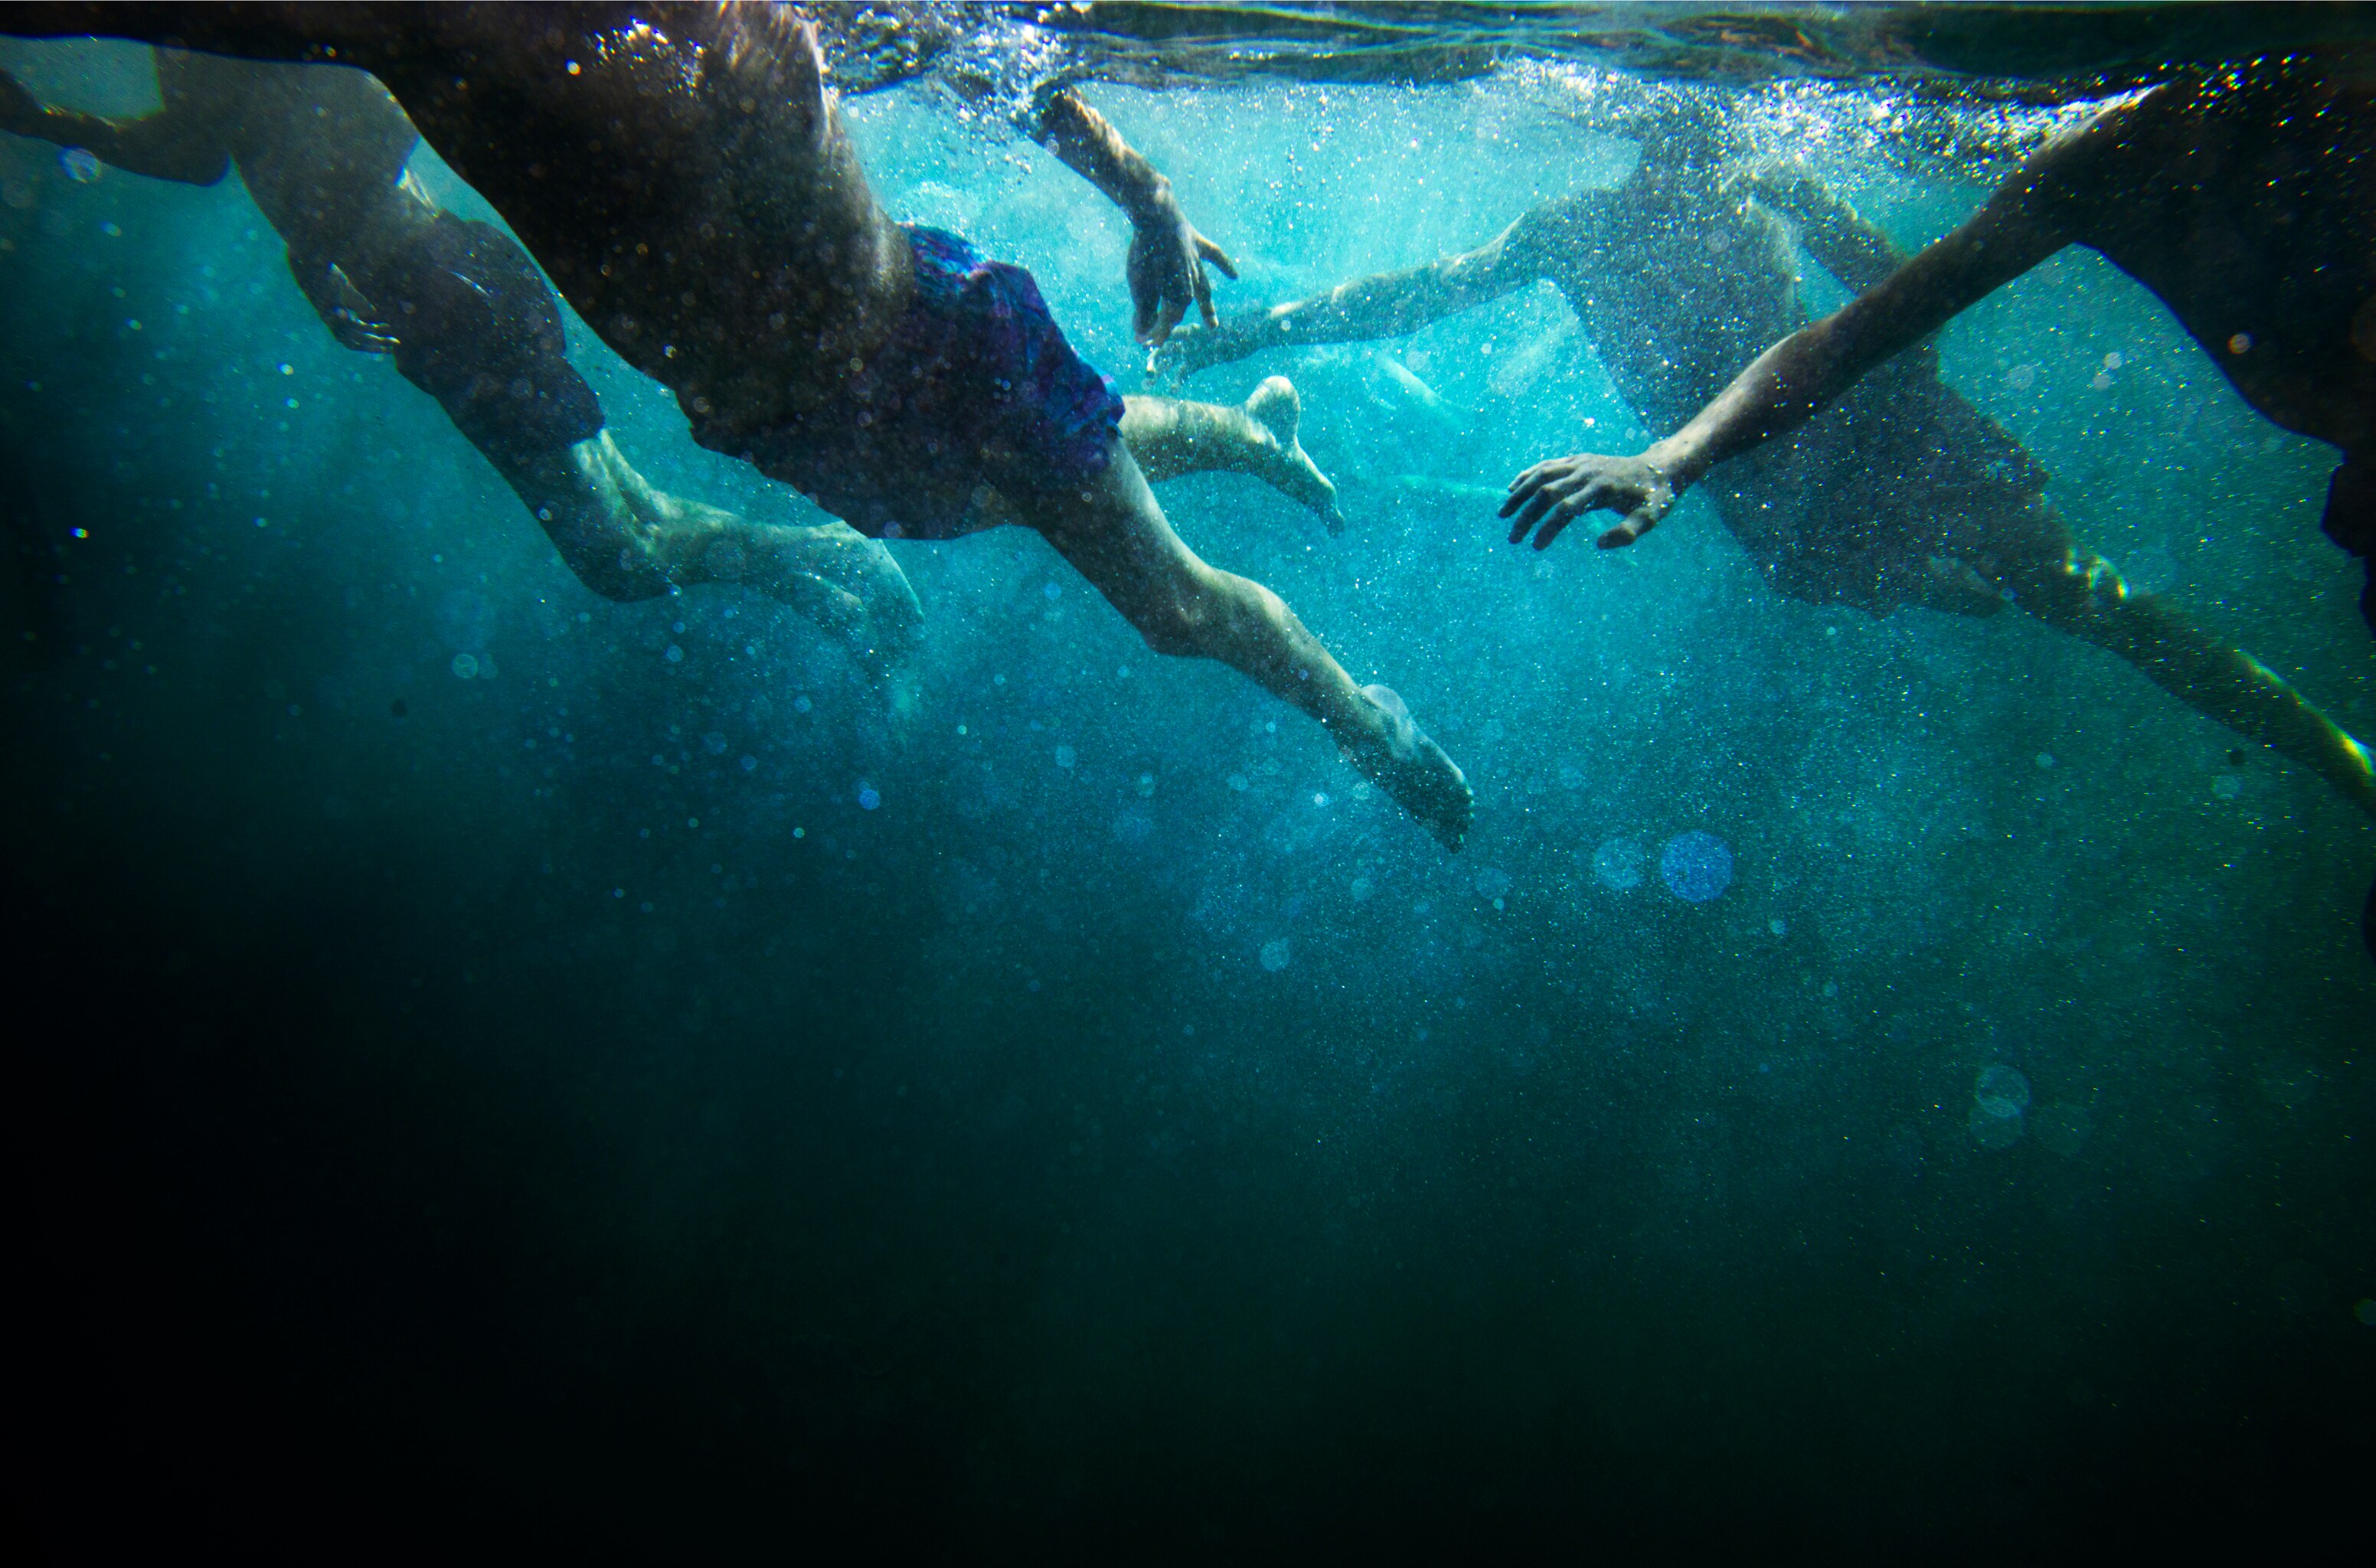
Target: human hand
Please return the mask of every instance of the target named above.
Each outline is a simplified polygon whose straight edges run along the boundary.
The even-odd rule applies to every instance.
[[[1204,263],[1209,262],[1234,281],[1239,271],[1225,252],[1196,231],[1182,213],[1166,181],[1133,213],[1134,235],[1128,255],[1126,274],[1135,306],[1134,332],[1140,341],[1160,348],[1194,304],[1206,327],[1218,326]]]
[[[1157,385],[1180,385],[1205,369],[1229,362],[1235,357],[1224,346],[1224,334],[1214,327],[1191,326],[1173,332],[1148,352],[1147,373]]]
[[[1645,457],[1581,454],[1536,464],[1513,480],[1499,516],[1515,518],[1509,539],[1518,544],[1540,523],[1533,546],[1544,550],[1577,517],[1603,509],[1623,514],[1620,521],[1598,537],[1598,544],[1603,549],[1625,546],[1651,529],[1673,507],[1678,494],[1664,471]]]

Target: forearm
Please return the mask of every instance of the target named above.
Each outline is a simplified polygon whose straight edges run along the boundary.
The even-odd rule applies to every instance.
[[[1135,219],[1157,207],[1170,192],[1169,183],[1107,120],[1066,88],[1046,95],[1038,104],[1029,130],[1034,137]]]
[[[1749,181],[1750,189],[1766,204],[1799,222],[1801,240],[1814,258],[1852,293],[1864,293],[1910,259],[1886,234],[1824,183],[1799,172],[1761,171]]]

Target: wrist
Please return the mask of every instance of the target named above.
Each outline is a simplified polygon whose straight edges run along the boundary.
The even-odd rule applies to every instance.
[[[1115,194],[1115,198],[1134,223],[1163,220],[1176,209],[1170,184],[1167,177],[1150,171],[1147,177],[1132,183]]]
[[[1639,460],[1652,469],[1666,481],[1672,493],[1679,495],[1700,477],[1705,467],[1691,445],[1674,437],[1655,444],[1639,455]]]

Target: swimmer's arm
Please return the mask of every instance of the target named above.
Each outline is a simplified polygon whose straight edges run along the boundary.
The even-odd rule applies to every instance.
[[[1859,294],[1875,286],[1910,259],[1907,253],[1828,185],[1799,171],[1767,167],[1751,172],[1742,182],[1745,191],[1797,222],[1806,249],[1848,291]]]
[[[210,185],[221,180],[231,168],[230,151],[217,128],[199,113],[170,103],[160,112],[133,119],[116,120],[43,106],[12,77],[0,71],[0,130],[88,150],[106,164],[129,172],[197,185]]]
[[[1532,243],[1534,216],[1528,213],[1483,246],[1412,268],[1358,279],[1319,295],[1230,320],[1214,328],[1181,333],[1158,358],[1158,368],[1187,375],[1208,366],[1234,362],[1270,347],[1360,341],[1403,336],[1530,285],[1542,274],[1538,246]]]
[[[1128,278],[1135,306],[1135,331],[1141,341],[1159,346],[1193,306],[1208,327],[1217,321],[1205,264],[1208,262],[1234,280],[1238,276],[1236,266],[1222,249],[1197,232],[1181,211],[1170,183],[1100,115],[1067,88],[1047,94],[1037,107],[1032,131],[1056,156],[1123,209],[1133,222],[1135,232],[1128,260]]]

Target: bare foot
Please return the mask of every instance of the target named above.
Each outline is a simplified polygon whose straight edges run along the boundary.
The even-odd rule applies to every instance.
[[[1342,533],[1346,523],[1336,503],[1336,488],[1299,444],[1301,397],[1286,376],[1272,376],[1262,382],[1243,404],[1248,419],[1274,443],[1274,459],[1260,476],[1288,495],[1321,514],[1331,536]]]
[[[1451,850],[1459,850],[1473,815],[1473,795],[1459,766],[1415,723],[1399,695],[1380,683],[1360,688],[1378,713],[1379,726],[1372,734],[1342,747],[1348,761],[1383,789]]]

